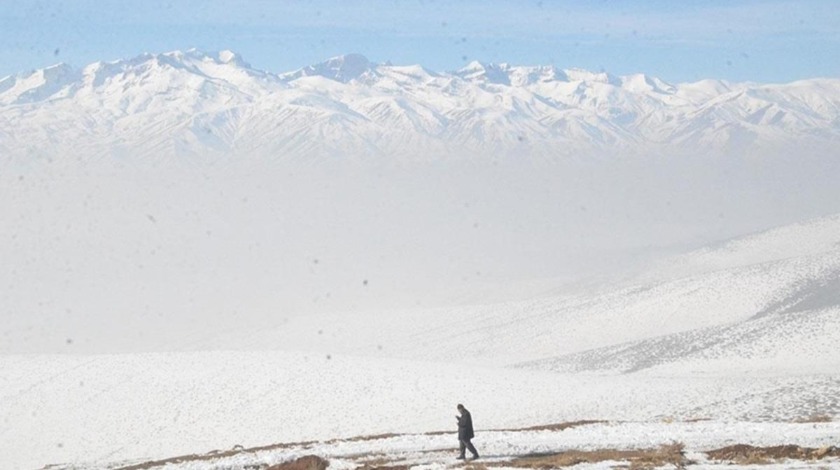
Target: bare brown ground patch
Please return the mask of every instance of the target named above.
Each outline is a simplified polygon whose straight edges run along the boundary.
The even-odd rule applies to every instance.
[[[815,414],[795,420],[794,422],[799,423],[819,423],[832,422],[834,417],[828,415],[820,414]]]
[[[402,436],[404,434],[390,433],[383,433],[385,434],[366,435],[358,436],[347,438],[339,438],[328,440],[323,442],[327,444],[333,444],[339,442],[353,442],[368,441],[385,439]]]
[[[458,447],[452,446],[453,447],[442,448],[438,448],[422,450],[417,451],[418,454],[434,454],[444,452],[449,452],[451,453],[458,452]]]
[[[395,459],[384,454],[380,453],[365,453],[352,456],[344,456],[359,465],[358,469],[371,470],[398,470],[411,467],[411,465],[402,464],[400,459]],[[447,452],[454,453],[458,451],[458,447],[443,448],[420,450],[414,452],[422,455],[431,454],[435,454],[443,452]]]
[[[357,470],[408,470],[412,467],[408,465],[396,465],[384,463],[383,465],[375,466],[364,465],[357,468]]]
[[[262,451],[284,449],[296,447],[307,448],[318,442],[316,441],[303,441],[305,442],[272,444],[270,445],[246,448],[240,445],[234,446],[233,449],[224,451],[216,450],[210,451],[204,454],[192,454],[150,461],[115,468],[112,470],[145,470],[170,464],[176,464],[209,460],[233,456],[242,453],[250,453]]]
[[[304,456],[292,461],[274,465],[267,468],[266,470],[325,470],[329,465],[328,461],[320,457],[313,455],[307,455],[309,456]]]
[[[150,461],[115,468],[112,470],[146,470],[170,464],[176,464],[201,461],[205,461],[232,456],[242,453],[254,453],[258,452],[293,448],[298,447],[305,449],[310,448],[312,445],[320,443],[331,444],[350,441],[356,442],[361,441],[369,441],[383,439],[400,436],[401,434],[388,433],[388,434],[367,435],[357,436],[349,438],[338,438],[325,441],[304,441],[300,442],[272,444],[263,446],[249,447],[248,448],[238,445],[230,450],[215,450],[202,454],[192,454]]]
[[[835,447],[811,448],[794,445],[788,445],[765,447],[758,447],[742,444],[738,444],[706,452],[707,456],[712,460],[725,461],[741,465],[756,464],[765,464],[781,460],[818,460],[828,457],[840,457],[840,448]]]
[[[607,461],[627,462],[630,469],[636,470],[651,469],[669,465],[682,469],[691,463],[685,458],[683,443],[674,443],[654,449],[628,450],[608,449],[589,451],[582,451],[572,450],[558,453],[527,456],[517,458],[499,465],[543,470],[568,467],[584,463],[595,463]]]
[[[482,463],[468,463],[463,466],[463,470],[486,470],[488,469],[487,465],[486,465]]]
[[[400,434],[387,433],[389,434],[365,435],[342,439],[338,438],[325,441],[307,441],[288,443],[280,443],[246,448],[238,445],[232,449],[223,451],[219,450],[210,451],[204,454],[192,454],[144,462],[116,468],[113,470],[145,470],[166,465],[209,460],[220,458],[233,456],[241,453],[250,453],[299,447],[306,449],[317,443],[333,444],[338,442],[351,441],[366,441],[382,439],[399,436]]]
[[[540,425],[517,429],[510,429],[504,431],[560,431],[572,428],[589,425],[606,423],[606,421],[594,420],[581,420],[579,421],[565,422],[552,424]]]
[[[365,454],[352,459],[358,465],[356,470],[407,470],[411,467],[409,465],[397,464],[396,461],[383,454]]]

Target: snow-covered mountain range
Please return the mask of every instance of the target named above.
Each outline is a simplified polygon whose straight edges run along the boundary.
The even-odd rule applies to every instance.
[[[830,150],[840,142],[840,78],[811,79],[785,84],[730,83],[719,79],[677,84],[640,74],[622,76],[549,66],[518,66],[473,62],[454,72],[434,72],[417,65],[374,64],[361,55],[352,54],[279,75],[254,69],[234,52],[207,53],[192,50],[139,55],[133,59],[91,63],[79,70],[63,64],[0,79],[0,155],[58,156],[73,153],[83,157],[134,154],[156,156],[234,154],[258,154],[276,157],[337,156],[453,156],[467,154],[576,156],[582,152],[669,153],[680,151],[725,154],[757,154],[807,148]]]

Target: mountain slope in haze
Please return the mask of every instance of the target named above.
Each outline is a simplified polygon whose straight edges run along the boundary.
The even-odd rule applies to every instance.
[[[647,371],[675,373],[702,372],[827,372],[840,365],[836,347],[840,335],[840,216],[832,216],[749,236],[675,257],[627,280],[503,303],[381,313],[298,316],[289,318],[280,328],[243,332],[241,337],[230,336],[231,345],[243,342],[256,347],[272,348],[279,344],[291,349],[441,361],[462,361],[494,366],[509,365],[563,372],[621,373]]]
[[[463,400],[479,415],[483,430],[588,419],[656,422],[673,439],[673,420],[720,421],[730,430],[735,420],[754,430],[764,421],[787,421],[774,431],[784,439],[791,426],[815,427],[814,423],[792,425],[788,422],[838,414],[840,317],[840,217],[836,215],[779,228],[700,249],[656,265],[642,275],[624,281],[514,302],[429,310],[299,315],[273,328],[248,323],[237,333],[207,339],[206,347],[229,350],[133,354],[61,355],[0,355],[4,376],[0,380],[0,418],[10,425],[0,430],[0,451],[14,467],[31,468],[61,461],[78,468],[107,466],[103,462],[194,453],[203,450],[374,434],[432,431],[450,427],[452,404]]]
[[[588,349],[528,363],[527,367],[560,371],[638,372],[675,374],[760,372],[773,373],[832,372],[840,365],[836,345],[840,339],[840,215],[776,229],[690,253],[661,266],[641,287],[661,291],[665,294],[661,300],[672,299],[671,309],[663,319],[653,313],[669,304],[661,302],[649,306],[651,314],[647,322],[653,334],[659,321],[658,334],[605,346],[594,344]],[[668,327],[669,319],[698,326],[677,331]],[[705,292],[704,299],[697,295]]]
[[[254,69],[234,52],[206,53],[192,50],[139,55],[133,59],[94,63],[77,70],[63,64],[0,80],[0,150],[7,155],[62,156],[72,152],[80,157],[139,154],[161,157],[176,155],[255,154],[283,157],[334,155],[364,158],[372,155],[449,156],[465,154],[516,155],[576,155],[582,152],[669,153],[680,151],[753,154],[807,148],[832,150],[840,138],[840,79],[817,79],[773,85],[706,80],[675,85],[643,74],[621,76],[548,66],[518,66],[473,62],[458,71],[438,74],[422,67],[375,64],[357,53],[339,57],[291,72],[276,74]]]

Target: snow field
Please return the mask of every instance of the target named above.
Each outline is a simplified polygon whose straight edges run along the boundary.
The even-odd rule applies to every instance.
[[[110,464],[243,446],[388,433],[415,433],[453,429],[454,404],[461,402],[473,411],[488,457],[518,455],[553,446],[640,446],[683,438],[694,452],[714,443],[820,444],[837,437],[835,423],[793,424],[812,415],[840,415],[840,379],[836,346],[840,338],[840,264],[838,216],[803,223],[699,250],[635,278],[505,302],[451,307],[308,314],[282,309],[256,294],[268,292],[282,299],[284,284],[259,275],[289,269],[289,260],[267,258],[287,222],[278,217],[275,230],[249,239],[253,213],[242,209],[255,193],[220,193],[216,198],[163,210],[156,200],[141,211],[125,211],[120,203],[94,192],[77,204],[114,204],[80,226],[75,211],[42,203],[28,231],[0,226],[10,241],[5,252],[26,254],[2,280],[10,293],[27,293],[4,305],[10,311],[48,312],[55,318],[19,313],[2,333],[33,349],[18,330],[36,339],[48,331],[61,349],[72,351],[68,325],[91,334],[79,321],[86,318],[120,342],[155,335],[138,329],[157,317],[170,344],[196,351],[102,355],[0,355],[0,454],[9,468],[29,468],[57,463],[97,469]],[[400,437],[382,451],[433,466],[448,466],[449,450],[420,455],[432,445],[455,446],[447,436]],[[580,441],[567,440],[574,433],[510,435],[488,429],[515,428],[582,419],[611,420]],[[315,276],[328,261],[316,245],[296,260],[296,272],[313,276],[315,287],[331,284]],[[376,452],[378,447],[338,443],[309,448],[336,457],[335,466],[348,465],[350,452]],[[265,242],[266,249],[238,258],[212,238],[238,243]],[[66,287],[78,304],[67,304],[49,288],[69,279],[82,279],[87,292]],[[124,239],[94,224],[117,213]],[[196,230],[157,233],[163,228],[183,227],[182,209],[193,209],[213,216],[186,211]],[[68,226],[61,244],[40,226],[58,221]],[[139,310],[135,316],[119,315],[120,305],[105,297],[107,293]],[[264,308],[267,316],[250,318],[227,314]],[[15,200],[26,200],[50,184],[15,193]],[[90,245],[65,258],[64,242],[79,250],[76,236]],[[219,207],[242,216],[237,225],[218,215]],[[169,291],[179,302],[146,305]],[[374,289],[363,285],[356,271],[345,274],[357,289]],[[76,259],[105,263],[84,273]],[[114,289],[114,272],[124,276],[126,293]],[[198,331],[207,318],[231,321]],[[105,314],[91,315],[89,302],[95,300]],[[273,210],[278,200],[266,197],[258,202]],[[673,421],[711,419],[686,427]],[[120,250],[103,250],[103,240],[118,244]],[[150,260],[126,270],[125,260]],[[68,184],[53,200],[75,193]],[[177,256],[157,258],[158,250],[172,250]],[[322,195],[326,207],[339,191]],[[173,284],[173,273],[191,281]],[[200,265],[207,252],[220,256]],[[193,272],[212,273],[208,278],[188,276]],[[184,188],[170,194],[185,195],[195,188]],[[281,461],[294,454],[270,454]],[[172,245],[172,232],[184,244]],[[22,224],[31,213],[20,210]],[[373,209],[370,221],[383,217]],[[195,248],[183,253],[173,246]],[[459,211],[449,215],[462,223]],[[211,290],[219,297],[202,297]]]
[[[455,404],[462,402],[474,412],[477,429],[512,428],[586,419],[637,421],[688,419],[741,420],[787,418],[798,409],[802,418],[810,414],[811,395],[835,396],[840,386],[839,376],[771,377],[717,377],[579,376],[451,364],[285,352],[200,352],[99,356],[7,356],[0,358],[4,379],[0,384],[0,450],[10,468],[29,468],[54,463],[100,464],[127,459],[148,459],[243,446],[388,433],[424,432],[453,429]]]

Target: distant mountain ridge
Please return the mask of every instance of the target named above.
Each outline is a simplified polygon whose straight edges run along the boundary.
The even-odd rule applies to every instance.
[[[373,63],[360,54],[349,54],[286,73],[271,73],[255,69],[232,51],[206,53],[193,49],[156,54],[143,54],[132,59],[92,63],[78,70],[63,64],[0,79],[0,153],[8,155],[62,155],[71,151],[86,156],[134,154],[160,156],[229,154],[262,154],[280,157],[318,155],[346,156],[453,155],[468,154],[565,156],[589,152],[666,153],[682,150],[720,154],[760,154],[777,149],[834,149],[840,141],[840,79],[816,79],[770,85],[709,80],[678,84],[641,74],[623,76],[550,66],[518,66],[473,62],[454,72],[432,72],[418,65],[406,66]]]

